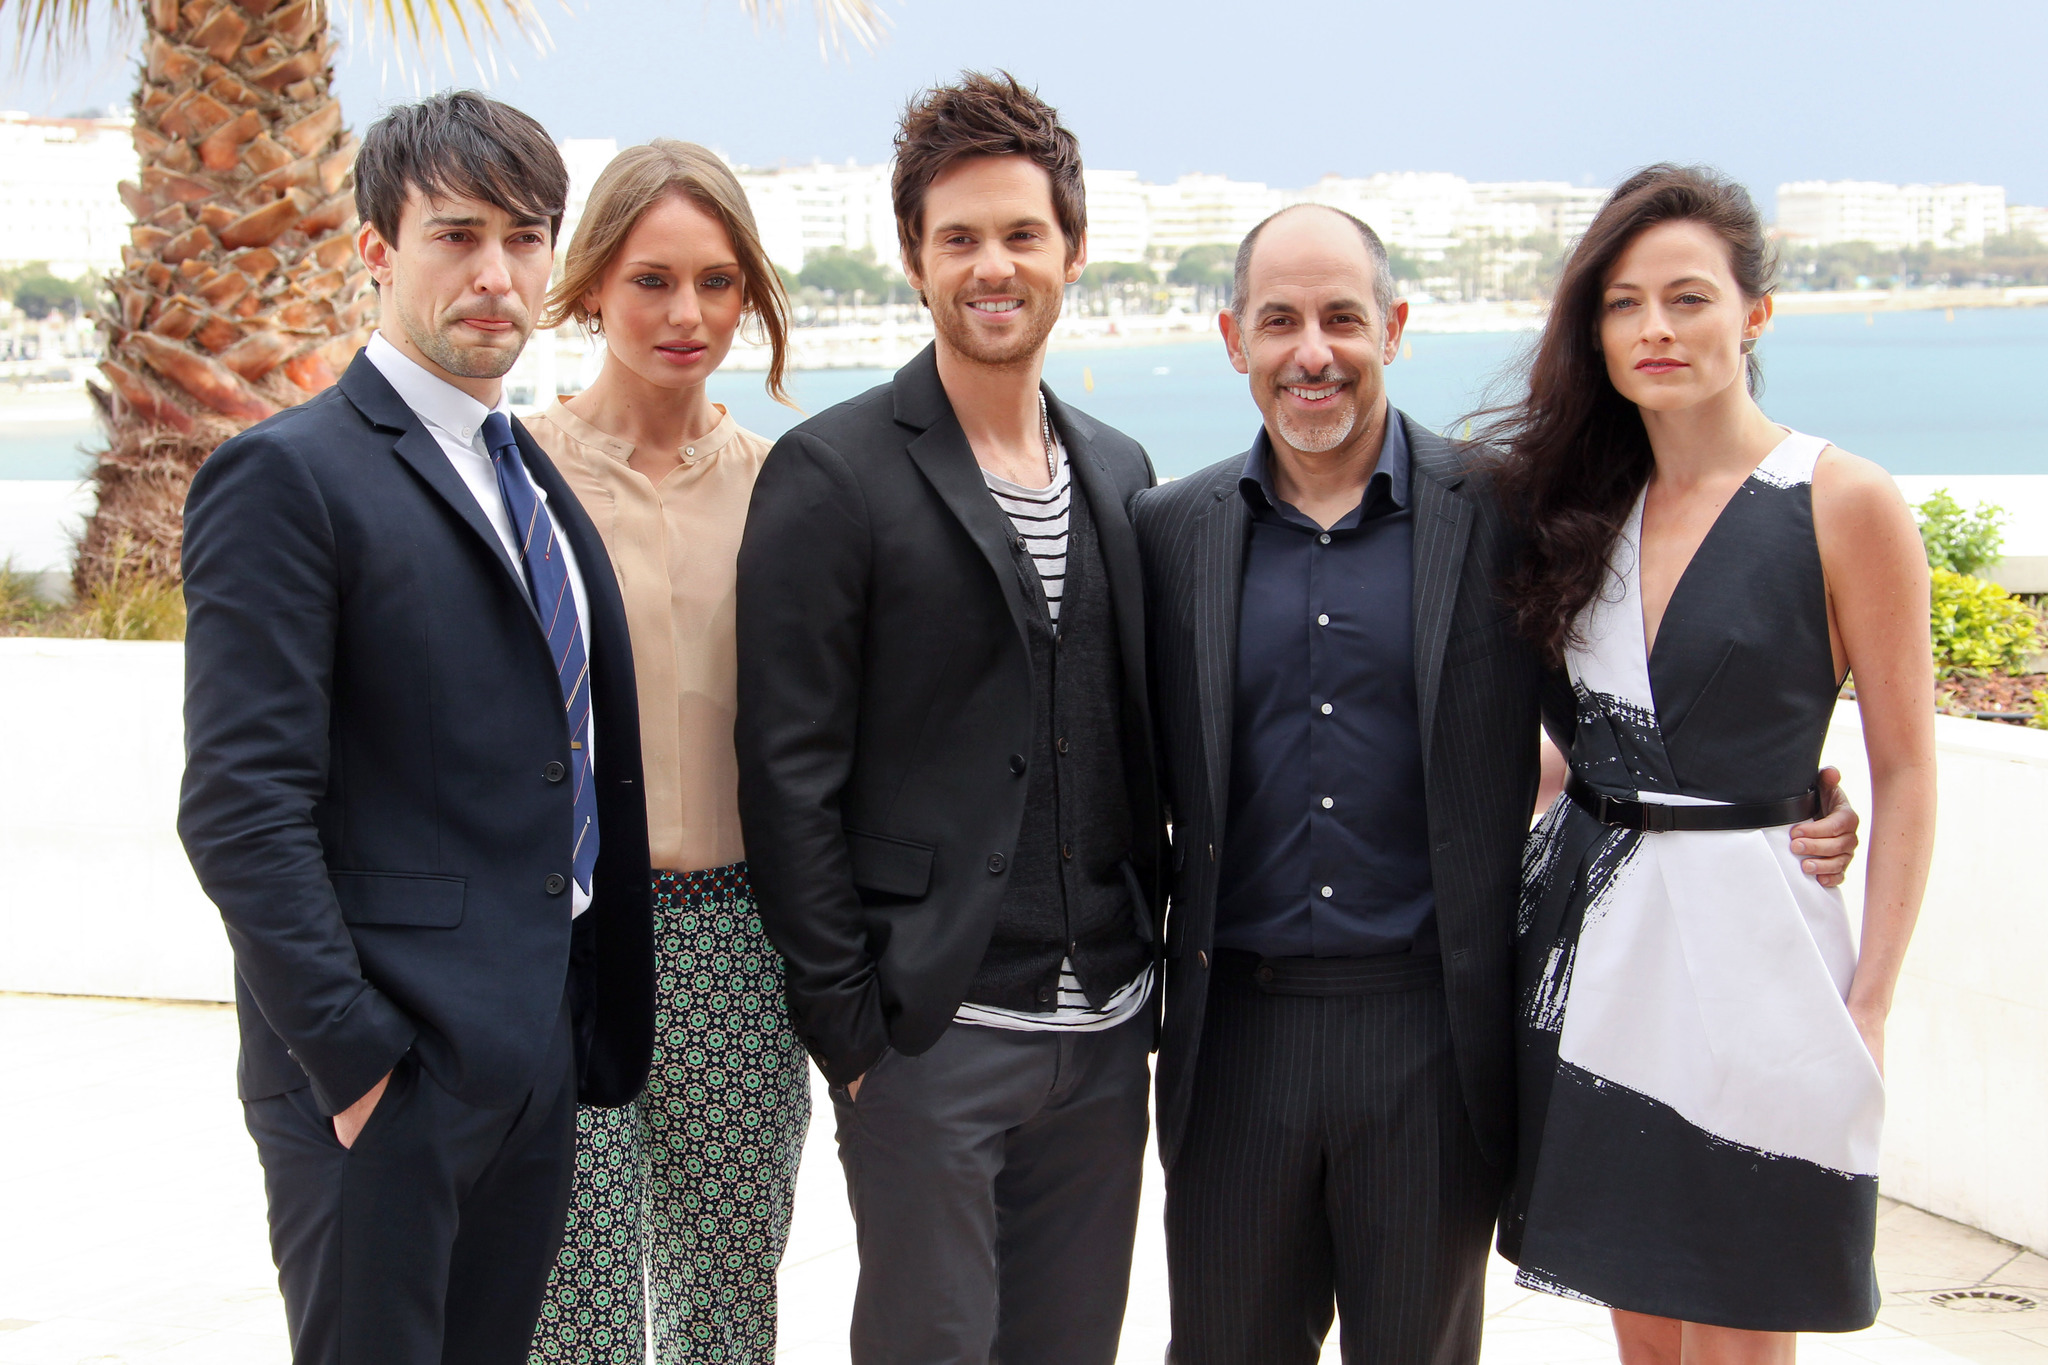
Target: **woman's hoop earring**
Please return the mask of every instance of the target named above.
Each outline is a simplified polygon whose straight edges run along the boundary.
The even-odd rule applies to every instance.
[[[601,313],[592,312],[588,317],[586,323],[587,329],[592,336],[602,336],[602,330]]]

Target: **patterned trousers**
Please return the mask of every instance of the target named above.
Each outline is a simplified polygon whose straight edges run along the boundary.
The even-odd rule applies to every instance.
[[[807,1058],[786,1017],[781,961],[763,933],[744,863],[707,871],[653,874],[657,967],[654,1060],[646,1091],[633,1104],[617,1109],[581,1108],[577,1118],[576,1170],[566,1235],[551,1277],[530,1353],[531,1364],[643,1365],[650,1317],[658,1365],[773,1365],[776,1337],[776,1274],[788,1235],[797,1170],[810,1113]]]

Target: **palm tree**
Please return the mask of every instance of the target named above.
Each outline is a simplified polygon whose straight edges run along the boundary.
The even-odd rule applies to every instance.
[[[184,495],[198,464],[225,438],[332,385],[376,325],[376,294],[354,247],[353,161],[356,145],[332,89],[334,44],[327,0],[0,0],[0,19],[13,10],[22,53],[68,49],[105,10],[142,22],[133,130],[140,176],[119,190],[135,221],[100,314],[106,387],[91,386],[110,440],[95,469],[99,508],[87,525],[73,577],[81,600],[119,574],[176,582]],[[497,39],[500,19],[530,36],[542,36],[529,0],[357,0],[403,53],[446,46],[450,28],[469,46]],[[882,21],[869,0],[815,0],[822,45],[842,46],[844,34],[871,47]],[[786,0],[740,0],[749,13],[780,19]]]

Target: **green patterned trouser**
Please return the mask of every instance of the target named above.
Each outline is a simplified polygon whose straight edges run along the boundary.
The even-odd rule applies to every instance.
[[[646,1090],[635,1103],[618,1109],[579,1109],[575,1180],[564,1243],[552,1272],[529,1360],[584,1365],[643,1365],[650,1308],[658,1364],[773,1365],[776,1336],[776,1274],[789,1231],[795,1179],[809,1117],[808,1063],[786,1017],[781,961],[764,936],[744,864],[685,874],[656,872],[653,881],[657,978],[654,1061]]]

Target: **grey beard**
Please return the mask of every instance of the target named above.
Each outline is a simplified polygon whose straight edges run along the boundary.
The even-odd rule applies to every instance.
[[[1313,426],[1300,426],[1284,411],[1277,415],[1280,432],[1283,438],[1293,449],[1307,453],[1322,453],[1339,448],[1349,439],[1356,425],[1358,413],[1355,406],[1340,419]]]

